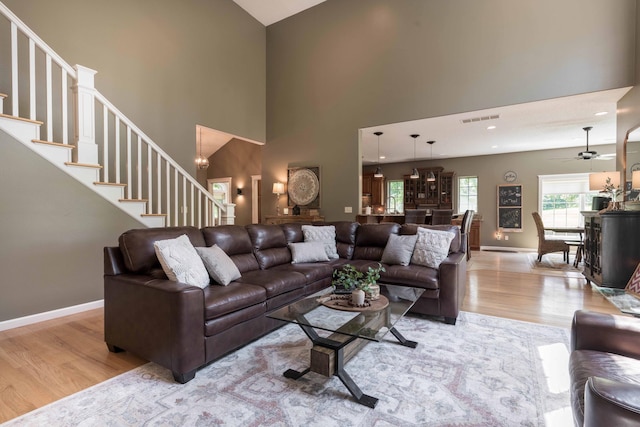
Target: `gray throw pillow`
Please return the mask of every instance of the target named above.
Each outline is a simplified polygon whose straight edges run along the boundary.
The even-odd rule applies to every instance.
[[[335,226],[324,226],[302,225],[301,227],[304,237],[305,242],[315,241],[324,243],[327,256],[331,259],[336,259],[340,257],[337,251]]]
[[[417,234],[413,235],[401,235],[391,234],[389,237],[382,256],[381,261],[386,264],[407,266],[410,262],[418,236]]]
[[[292,256],[292,264],[303,263],[309,263],[325,261],[329,261],[325,248],[325,244],[322,242],[301,242],[297,243],[288,243]]]
[[[234,262],[231,259],[221,248],[214,244],[212,247],[196,247],[195,249],[202,259],[210,277],[217,283],[226,287],[231,282],[240,278],[241,274]]]

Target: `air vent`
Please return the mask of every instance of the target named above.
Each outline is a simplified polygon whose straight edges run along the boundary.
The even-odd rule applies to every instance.
[[[491,115],[487,116],[484,116],[466,119],[460,121],[464,124],[477,122],[491,120],[498,119],[501,117],[498,115]]]

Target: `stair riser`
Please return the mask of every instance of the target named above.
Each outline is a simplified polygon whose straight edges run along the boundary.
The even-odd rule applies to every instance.
[[[5,132],[22,141],[31,141],[34,139],[40,139],[40,130],[38,125],[33,123],[0,117],[0,125]]]
[[[123,187],[115,186],[103,186],[94,184],[93,189],[105,198],[111,201],[117,202],[124,197],[124,191]]]
[[[43,144],[33,143],[33,149],[50,161],[58,164],[68,162],[71,160],[71,149],[49,145]]]
[[[87,186],[93,188],[94,182],[98,181],[98,177],[99,173],[98,169],[82,167],[72,166],[66,166],[66,171]]]
[[[146,202],[120,202],[119,207],[128,213],[136,218],[142,220],[141,214],[146,213]]]

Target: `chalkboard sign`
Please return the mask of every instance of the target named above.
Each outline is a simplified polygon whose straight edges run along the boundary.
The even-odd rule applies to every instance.
[[[522,208],[518,207],[499,207],[498,210],[498,226],[501,231],[522,231]]]
[[[498,215],[498,230],[505,232],[522,232],[522,185],[517,185],[498,185],[497,197],[498,201],[497,211]]]
[[[522,206],[522,185],[499,185],[498,188],[498,206]]]

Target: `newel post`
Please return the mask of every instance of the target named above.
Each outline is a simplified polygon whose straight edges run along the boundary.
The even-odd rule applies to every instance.
[[[235,223],[235,207],[236,205],[232,203],[226,204],[225,202],[224,207],[225,205],[225,210],[221,211],[220,214],[220,221],[221,225],[234,225]]]
[[[77,73],[77,84],[73,86],[74,98],[75,124],[75,138],[76,148],[73,156],[74,162],[88,164],[98,164],[98,148],[95,137],[95,93],[94,78],[96,71],[80,65],[75,65],[74,67]]]

